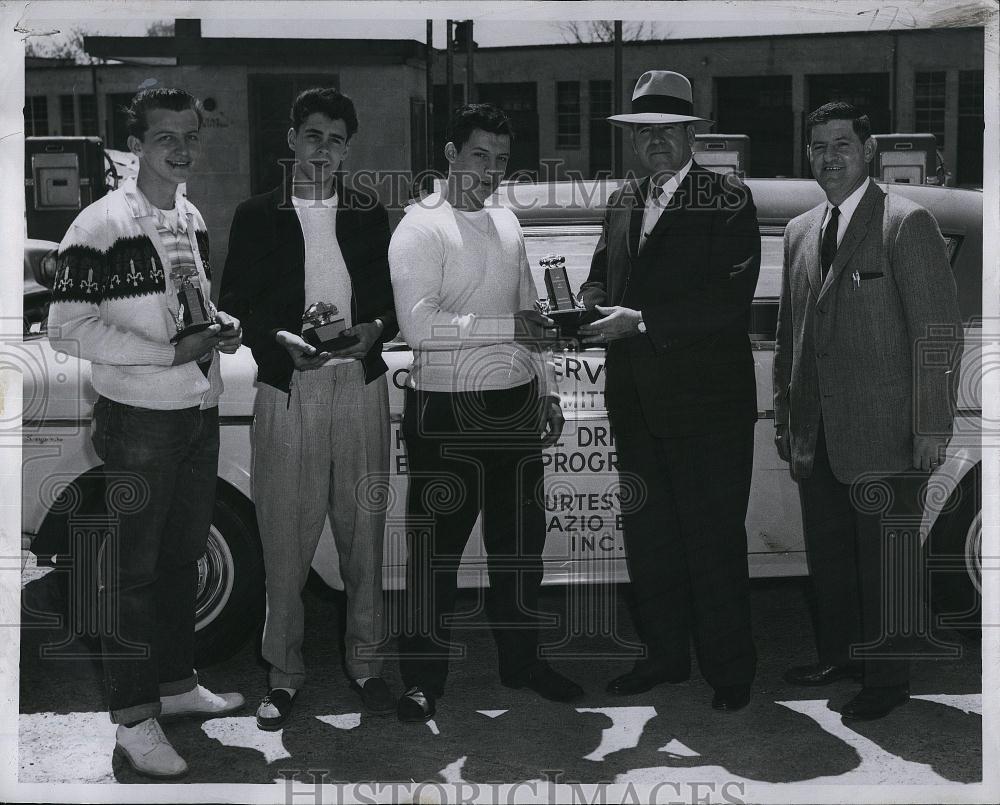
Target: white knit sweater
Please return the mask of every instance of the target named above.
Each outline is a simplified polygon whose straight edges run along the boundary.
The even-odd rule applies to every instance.
[[[81,211],[59,246],[59,262],[49,315],[48,334],[55,349],[92,361],[92,384],[99,394],[115,401],[146,408],[166,410],[217,405],[222,389],[218,355],[214,355],[207,378],[194,361],[171,367],[175,351],[169,340],[175,333],[176,293],[169,278],[170,262],[161,242],[149,204],[132,180],[126,180],[121,187]],[[176,201],[191,243],[204,298],[210,299],[210,274],[206,226],[197,209],[179,192]]]
[[[399,327],[414,354],[410,375],[411,386],[424,390],[454,392],[513,388],[538,378],[540,395],[557,394],[553,364],[535,350],[514,341],[514,312],[532,308],[537,297],[518,221],[511,210],[494,206],[473,214],[457,210],[435,193],[410,207],[393,234],[389,249],[389,261]]]

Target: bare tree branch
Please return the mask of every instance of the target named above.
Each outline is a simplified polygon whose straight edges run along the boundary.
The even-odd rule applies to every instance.
[[[89,33],[81,28],[77,27],[66,31],[53,31],[51,35],[43,37],[33,37],[27,40],[25,47],[25,56],[30,57],[37,57],[72,61],[78,64],[87,65],[104,63],[104,60],[90,55],[84,50],[84,36]]]
[[[614,42],[614,20],[603,20],[581,21],[569,20],[555,23],[566,41],[572,43],[592,43],[596,42],[609,43]],[[623,41],[646,41],[658,38],[665,38],[669,33],[658,31],[658,23],[643,21],[631,21],[623,23]]]

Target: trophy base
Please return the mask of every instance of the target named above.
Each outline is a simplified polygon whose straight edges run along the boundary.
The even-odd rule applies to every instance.
[[[331,338],[323,339],[318,332],[321,328],[311,328],[303,331],[302,337],[305,341],[321,352],[328,352],[343,349],[358,343],[360,339],[357,335],[337,335]]]
[[[563,336],[576,337],[578,328],[583,325],[591,323],[602,317],[596,310],[590,310],[581,307],[568,310],[549,310],[544,313],[557,324]]]
[[[214,324],[215,322],[211,320],[207,320],[199,323],[188,325],[174,335],[170,340],[170,344],[175,344],[185,337],[192,334],[203,331]]]

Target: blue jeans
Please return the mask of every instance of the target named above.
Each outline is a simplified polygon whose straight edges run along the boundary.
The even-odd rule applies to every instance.
[[[104,556],[100,566],[108,569],[101,594],[102,642],[105,684],[112,722],[131,723],[160,714],[160,696],[184,693],[198,684],[193,665],[197,561],[205,549],[214,506],[219,444],[218,409],[153,410],[126,405],[101,397],[95,405],[93,442],[104,463],[108,527],[102,549]]]

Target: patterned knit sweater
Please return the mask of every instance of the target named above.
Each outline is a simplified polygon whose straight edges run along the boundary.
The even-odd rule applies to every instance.
[[[175,350],[169,339],[176,333],[175,318],[179,304],[169,273],[171,262],[156,228],[156,220],[150,204],[131,178],[116,190],[84,209],[73,223],[61,242],[48,326],[49,339],[56,350],[92,361],[92,384],[98,393],[112,400],[145,408],[164,410],[217,405],[222,389],[218,355],[214,353],[207,378],[195,361],[171,367]],[[204,299],[210,298],[210,274],[207,231],[201,215],[179,190],[175,202],[192,248]]]

